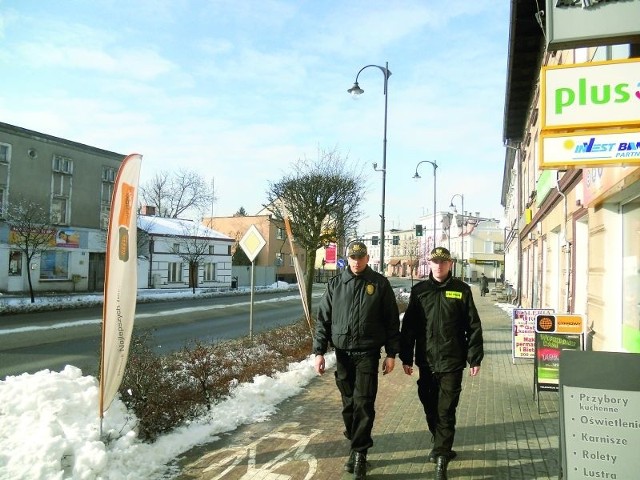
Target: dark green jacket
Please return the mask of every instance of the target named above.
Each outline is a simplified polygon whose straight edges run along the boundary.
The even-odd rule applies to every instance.
[[[428,366],[433,372],[450,372],[464,369],[467,363],[471,366],[480,366],[483,356],[483,342],[481,322],[468,284],[455,278],[450,275],[442,284],[438,282],[430,275],[429,279],[418,283],[412,288],[409,303],[403,318],[400,355],[403,365],[413,365],[415,352],[415,363],[422,367]]]
[[[337,349],[357,351],[379,350],[383,345],[388,356],[395,356],[399,351],[399,312],[394,293],[387,278],[368,267],[361,274],[356,276],[347,268],[339,275],[330,279],[325,293],[320,302],[317,315],[313,348],[314,354],[325,354],[330,342]]]

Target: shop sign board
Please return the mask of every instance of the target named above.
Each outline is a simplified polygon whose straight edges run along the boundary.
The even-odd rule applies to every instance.
[[[514,308],[512,314],[512,360],[519,358],[534,359],[535,349],[535,326],[538,315],[555,313],[553,309],[532,309]]]
[[[640,471],[640,421],[638,414],[640,410],[640,354],[596,351],[565,351],[560,358],[560,457],[562,468],[560,477],[569,480],[598,478],[621,479],[637,478]]]
[[[537,392],[544,391],[558,391],[560,371],[560,359],[564,350],[582,350],[583,346],[583,335],[579,334],[543,333],[535,332],[535,339],[534,385]]]
[[[640,9],[640,0],[546,0],[546,8],[539,13],[546,22],[546,33],[545,37],[548,42],[550,50],[570,49],[593,46],[614,45],[629,43],[637,43],[640,32],[638,28],[638,13]]]
[[[590,130],[617,127],[640,127],[640,58],[620,60],[561,65],[546,66],[541,69],[541,81],[542,131],[553,130]]]
[[[611,129],[588,133],[580,132],[556,133],[542,132],[540,137],[539,160],[539,168],[545,169],[590,168],[606,166],[629,166],[640,165],[640,128],[625,130]],[[637,107],[640,111],[640,100]]]
[[[536,332],[541,333],[577,334],[582,334],[585,330],[585,320],[583,315],[577,314],[564,314],[552,315],[542,314],[537,316],[536,321]]]

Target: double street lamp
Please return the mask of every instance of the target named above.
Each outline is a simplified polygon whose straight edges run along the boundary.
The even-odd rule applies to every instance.
[[[454,205],[453,201],[455,197],[460,197],[461,201],[461,208],[463,219],[462,226],[463,226],[461,238],[461,258],[462,272],[462,276],[463,282],[465,277],[464,260],[464,202],[464,194],[454,194],[451,199],[450,208],[453,208],[455,213],[458,213]]]
[[[385,67],[374,65],[366,65],[359,70],[356,76],[354,84],[348,91],[351,95],[359,95],[365,92],[358,84],[358,77],[362,71],[370,67],[378,68],[384,74],[384,120],[383,143],[383,149],[382,168],[377,170],[377,164],[374,162],[374,170],[382,172],[382,189],[381,212],[380,252],[380,270],[384,275],[384,258],[385,236],[385,198],[386,176],[386,161],[387,137],[388,87],[388,80],[391,73],[388,68],[388,62],[386,62]]]

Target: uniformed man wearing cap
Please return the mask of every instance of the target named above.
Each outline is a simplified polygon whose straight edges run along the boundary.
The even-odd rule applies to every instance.
[[[350,440],[350,454],[344,468],[359,480],[366,478],[366,458],[368,449],[374,444],[371,436],[375,415],[374,407],[378,386],[378,372],[382,346],[386,355],[382,368],[383,375],[391,372],[395,364],[395,357],[399,350],[399,313],[395,295],[387,278],[368,267],[369,256],[366,245],[361,242],[352,242],[348,248],[348,268],[328,282],[327,289],[320,302],[318,310],[313,350],[315,354],[315,371],[322,376],[325,370],[325,355],[330,343],[335,347],[336,359],[335,381],[342,398],[342,415],[345,427],[344,435]]]
[[[434,445],[429,457],[436,465],[436,480],[447,480],[447,463],[457,455],[452,448],[455,433],[456,411],[461,391],[463,371],[468,363],[471,376],[478,374],[483,356],[483,341],[481,323],[469,285],[451,274],[452,259],[449,250],[443,247],[436,247],[430,252],[429,263],[431,271],[428,279],[418,283],[412,288],[408,306],[403,317],[400,355],[406,375],[412,375],[415,353],[415,364],[419,367],[418,396],[424,408],[427,424],[432,436]]]

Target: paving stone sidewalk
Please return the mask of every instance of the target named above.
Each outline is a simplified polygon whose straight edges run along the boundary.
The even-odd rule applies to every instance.
[[[482,297],[474,285],[474,296],[483,324],[485,348],[485,357],[478,377],[471,377],[465,372],[463,391],[458,409],[458,424],[454,447],[459,456],[448,465],[449,479],[483,479],[510,480],[559,478],[559,430],[557,393],[542,392],[539,405],[533,397],[533,361],[512,360],[511,319],[490,296]],[[178,480],[276,480],[351,479],[353,475],[342,472],[349,446],[344,436],[340,412],[340,400],[331,369],[324,376],[314,379],[302,393],[282,403],[278,413],[265,422],[244,426],[214,442],[193,449],[180,458]],[[380,378],[373,435],[375,445],[369,452],[369,479],[417,480],[434,478],[435,465],[428,462],[431,441],[416,390],[417,372],[411,377],[404,375],[399,360],[393,372]]]

